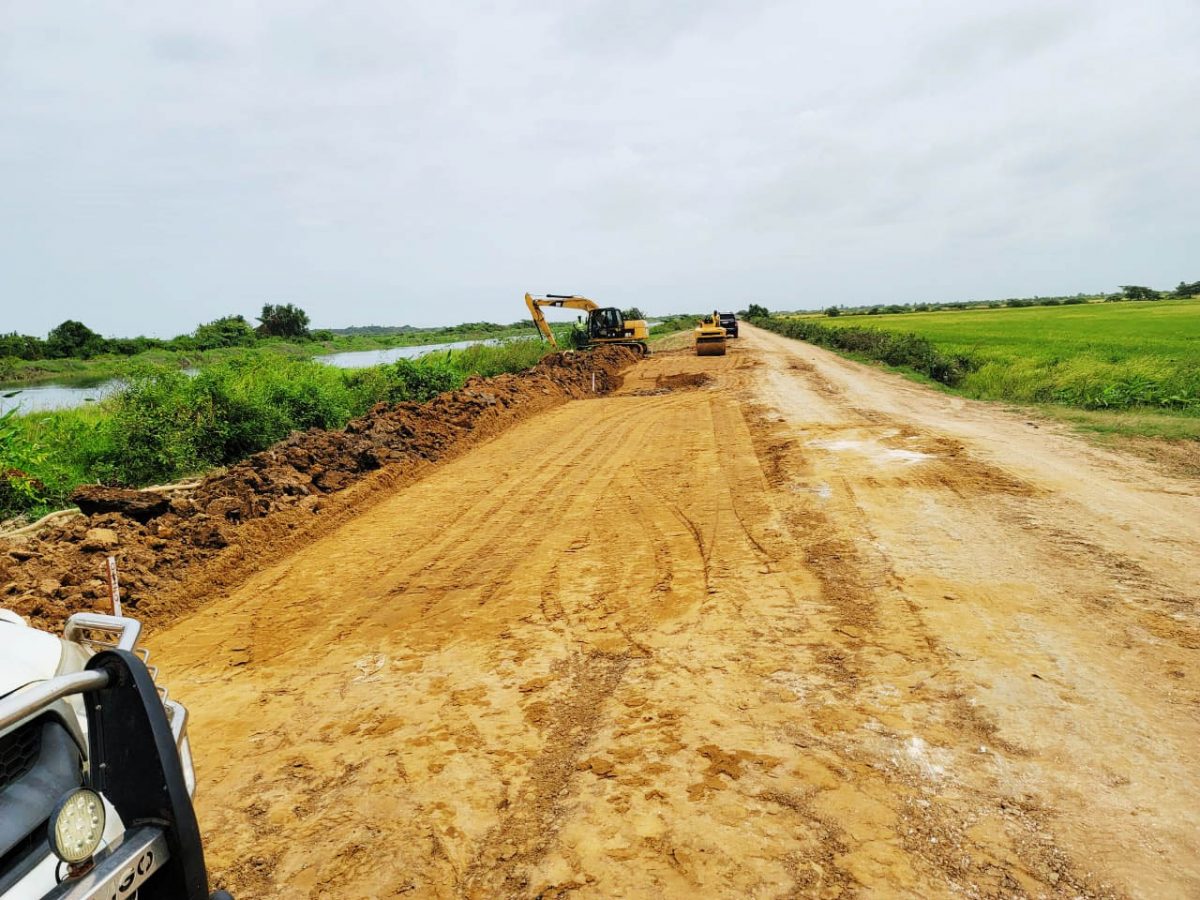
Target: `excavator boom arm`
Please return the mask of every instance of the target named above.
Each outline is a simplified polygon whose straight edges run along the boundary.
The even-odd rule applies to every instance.
[[[599,305],[587,298],[573,295],[546,295],[542,297],[535,297],[526,292],[525,301],[533,321],[540,334],[556,349],[558,348],[556,339],[542,311],[542,307],[551,307],[577,309],[587,311],[598,309]]]

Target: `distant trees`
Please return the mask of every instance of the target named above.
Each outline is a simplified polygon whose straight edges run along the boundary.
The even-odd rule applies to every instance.
[[[243,315],[228,315],[198,326],[193,332],[168,339],[146,337],[106,338],[78,320],[66,320],[51,330],[45,339],[13,332],[0,334],[0,358],[13,364],[17,360],[31,361],[68,358],[88,359],[101,355],[133,356],[152,349],[191,351],[253,346],[261,337],[309,338],[308,314],[291,304],[276,305],[268,304],[263,307],[260,327],[256,329]]]
[[[752,302],[748,307],[746,315],[746,318],[766,318],[770,316],[770,314],[767,308],[761,305]]]
[[[222,317],[197,327],[193,334],[196,349],[203,350],[252,345],[256,339],[255,330],[242,315],[231,315]]]
[[[89,358],[104,351],[105,339],[77,320],[67,320],[50,331],[46,341],[47,356],[54,358],[66,358],[70,357]]]
[[[309,333],[309,316],[305,311],[291,304],[265,304],[259,317],[260,324],[257,329],[258,335],[274,337],[307,337]]]
[[[839,307],[835,306],[829,306],[824,311],[825,316],[830,317],[837,317],[841,315],[841,311]]]
[[[642,320],[646,319],[645,314],[636,306],[620,311],[624,320]]]
[[[37,360],[45,357],[45,342],[37,337],[28,335],[21,335],[14,331],[0,336],[0,358],[14,358],[24,360]]]
[[[1131,285],[1121,285],[1120,287],[1123,295],[1123,299],[1135,301],[1156,301],[1162,299],[1162,293],[1158,291],[1145,286]]]
[[[822,311],[827,316],[853,316],[976,309],[1024,308],[1081,305],[1094,302],[1154,301],[1170,298],[1184,299],[1194,296],[1200,296],[1200,281],[1190,283],[1182,281],[1174,291],[1161,291],[1141,285],[1122,285],[1120,292],[1049,297],[1017,297],[998,300],[972,300],[942,303],[925,301],[904,305],[837,307],[829,307]]]

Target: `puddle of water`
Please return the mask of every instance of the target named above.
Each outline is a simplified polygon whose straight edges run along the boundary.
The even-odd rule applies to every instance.
[[[361,369],[391,363],[401,359],[414,359],[427,354],[467,348],[478,344],[489,345],[496,345],[513,340],[533,340],[538,338],[531,337],[502,338],[397,347],[377,350],[349,351],[313,357],[316,361],[342,369]]]

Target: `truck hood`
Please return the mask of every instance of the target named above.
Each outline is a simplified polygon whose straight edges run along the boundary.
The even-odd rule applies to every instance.
[[[0,698],[32,682],[48,679],[55,675],[62,657],[62,643],[57,636],[28,627],[19,617],[7,610],[0,609]]]

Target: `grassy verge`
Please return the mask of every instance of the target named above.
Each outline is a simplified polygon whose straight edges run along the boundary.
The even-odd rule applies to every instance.
[[[656,325],[650,328],[649,333],[652,341],[661,338],[677,334],[682,331],[689,331],[694,328],[701,318],[700,314],[679,314],[659,318]]]
[[[862,358],[884,362],[891,366],[905,368],[948,386],[959,385],[972,367],[974,361],[964,356],[951,356],[941,351],[928,339],[912,333],[900,333],[861,327],[830,327],[810,318],[769,318],[754,318],[752,323],[785,336],[837,350]]]
[[[146,365],[127,374],[127,388],[91,407],[57,412],[0,417],[0,516],[27,515],[33,517],[66,505],[69,494],[78,484],[95,482],[131,486],[167,482],[237,461],[280,440],[292,431],[312,428],[337,429],[378,402],[421,401],[462,385],[469,376],[520,371],[536,364],[550,349],[539,341],[516,341],[496,346],[478,346],[362,370],[342,370],[307,360],[257,353],[213,364],[192,378],[177,369]]]
[[[1178,302],[1085,304],[1057,307],[963,310],[917,314],[871,316],[868,327],[860,316],[849,322],[836,317],[801,316],[760,318],[754,323],[784,335],[828,347],[853,357],[882,362],[914,377],[929,379],[964,396],[1035,406],[1086,431],[1102,434],[1189,440],[1200,438],[1200,302]]]
[[[661,318],[656,325],[651,328],[649,345],[652,351],[665,351],[681,349],[690,346],[692,339],[691,332],[701,318],[700,314],[680,314]]]

